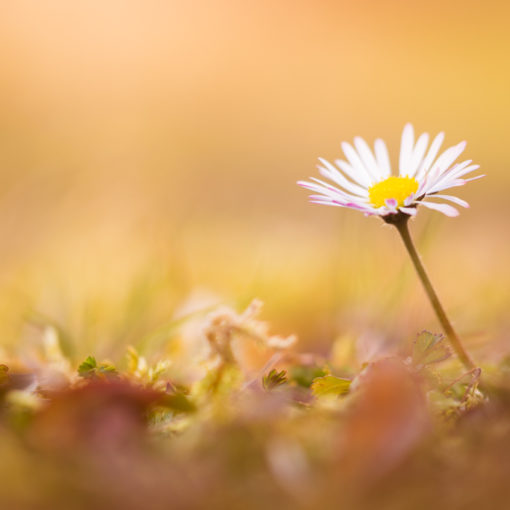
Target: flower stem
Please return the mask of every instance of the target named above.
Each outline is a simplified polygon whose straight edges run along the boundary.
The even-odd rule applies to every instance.
[[[408,223],[409,216],[399,216],[399,220],[391,222],[397,229],[402,239],[433,308],[453,348],[457,354],[460,360],[468,370],[473,370],[476,366],[467,352],[464,348],[460,339],[453,328],[437,295],[432,285],[415,247],[409,232]]]

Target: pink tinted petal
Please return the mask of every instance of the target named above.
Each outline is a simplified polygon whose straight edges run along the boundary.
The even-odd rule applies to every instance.
[[[415,195],[416,194],[412,193],[404,200],[404,205],[407,206],[413,203],[415,199]]]
[[[393,210],[394,208],[395,210],[398,204],[397,200],[393,198],[389,198],[391,199],[385,199],[385,203],[388,208]]]
[[[332,200],[332,204],[336,205],[357,210],[364,212],[373,213],[374,209],[370,207],[360,204],[352,202],[343,202],[339,200]]]
[[[323,205],[330,206],[334,206],[338,207],[340,206],[332,202],[320,201],[310,200],[311,205],[312,204]]]

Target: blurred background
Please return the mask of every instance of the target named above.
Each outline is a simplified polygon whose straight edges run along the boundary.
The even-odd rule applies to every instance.
[[[89,353],[116,358],[125,348],[188,313],[221,301],[242,309],[255,296],[267,303],[263,314],[277,333],[299,335],[300,348],[326,352],[335,338],[347,336],[375,339],[379,345],[406,340],[425,328],[440,330],[395,232],[380,221],[348,210],[310,205],[295,181],[315,174],[318,155],[331,160],[340,156],[340,142],[361,135],[371,143],[377,136],[386,139],[395,165],[402,126],[410,120],[418,132],[446,132],[446,145],[468,140],[465,158],[473,159],[488,176],[457,191],[472,207],[453,220],[423,209],[411,226],[422,255],[455,325],[475,352],[490,341],[496,351],[506,352],[510,279],[508,231],[510,164],[507,142],[510,108],[510,3],[503,1],[241,1],[35,1],[0,1],[0,342],[8,351],[27,344],[41,324],[55,324],[67,341],[67,347],[77,359]]]

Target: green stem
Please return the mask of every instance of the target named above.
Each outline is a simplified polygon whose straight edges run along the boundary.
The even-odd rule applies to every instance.
[[[460,339],[453,328],[437,295],[432,285],[415,247],[409,232],[408,223],[409,216],[400,216],[398,221],[391,222],[397,229],[402,239],[425,290],[438,319],[442,326],[453,348],[462,362],[468,370],[473,370],[476,366],[467,352],[464,348]]]

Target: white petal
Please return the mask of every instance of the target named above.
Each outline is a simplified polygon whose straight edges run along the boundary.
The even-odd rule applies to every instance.
[[[350,198],[352,197],[338,189],[332,186],[312,183],[305,181],[299,181],[298,185],[310,191],[318,193],[326,197],[335,198],[341,197]],[[311,179],[317,180],[312,177]]]
[[[368,197],[368,191],[365,189],[347,180],[332,164],[321,158],[318,158],[321,162],[326,168],[319,166],[318,167],[320,174],[325,177],[330,179],[340,186],[353,193],[360,196]]]
[[[399,210],[412,216],[415,216],[417,213],[417,209],[413,207],[400,207]]]
[[[438,169],[440,174],[444,173],[453,163],[464,150],[466,146],[466,142],[462,142],[457,145],[449,148],[438,158],[434,164],[434,167]]]
[[[405,175],[406,169],[408,168],[409,164],[412,154],[414,143],[414,133],[413,126],[409,123],[405,125],[402,133],[400,153],[399,164],[399,171],[400,175]]]
[[[419,180],[419,187],[417,191],[415,193],[415,197],[420,197],[424,195],[426,189],[428,188],[429,184],[429,178],[430,177],[426,176],[421,180]]]
[[[428,133],[424,133],[419,137],[415,147],[410,161],[409,166],[405,171],[409,177],[413,177],[422,161],[428,144],[429,138]]]
[[[389,157],[387,148],[385,142],[381,139],[376,139],[374,146],[376,156],[378,165],[383,176],[384,177],[389,177],[391,173],[391,169]]]
[[[335,197],[340,196],[350,196],[343,191],[331,185],[324,183],[320,180],[313,177],[309,178],[313,180],[319,183],[319,184],[306,181],[299,181],[298,184],[306,189],[329,196]]]
[[[452,183],[460,180],[459,178],[479,168],[479,165],[472,165],[464,168],[464,164],[458,165],[459,168],[455,167],[438,178],[430,181],[427,192],[432,193],[445,189]]]
[[[433,188],[440,178],[440,171],[438,166],[434,166],[428,173],[423,180],[419,190],[420,194],[417,196],[419,196],[423,193],[430,193],[432,188]]]
[[[438,182],[432,186],[427,190],[426,194],[430,194],[435,193],[454,187],[462,186],[471,181],[482,177],[485,175],[481,175],[467,179],[452,179],[442,180]]]
[[[472,163],[472,160],[466,160],[462,162],[456,164],[447,172],[455,172],[463,170],[465,168]]]
[[[470,182],[471,181],[476,180],[480,178],[485,177],[485,174],[481,174],[483,175],[479,175],[468,179],[464,179],[464,183]]]
[[[459,212],[453,207],[449,205],[445,204],[441,204],[433,203],[423,201],[419,203],[428,208],[441,212],[447,216],[452,217],[458,216]]]
[[[310,203],[319,205],[323,205],[339,207],[345,207],[343,206],[342,206],[337,203],[335,203],[331,201],[326,201],[310,200]]]
[[[362,173],[364,172],[368,179],[370,184],[374,183],[375,180],[370,173],[366,168],[363,163],[355,149],[347,142],[342,142],[341,146],[349,162],[354,169]]]
[[[364,187],[368,188],[371,184],[370,180],[369,180],[365,171],[362,172],[358,171],[348,163],[342,160],[338,159],[334,162],[344,173],[357,183]]]
[[[456,204],[465,208],[469,208],[469,204],[465,201],[455,196],[438,194],[433,194],[435,195],[429,195],[428,198],[438,198],[446,200]]]
[[[310,198],[310,202],[315,204],[326,205],[341,207],[349,208],[361,211],[367,213],[374,213],[375,209],[374,208],[362,205],[352,202],[347,202],[340,200],[336,199],[320,198],[314,198],[312,195]]]
[[[372,152],[370,148],[366,142],[360,137],[355,137],[354,140],[355,146],[359,154],[362,161],[367,169],[374,179],[379,180],[383,177],[382,173],[379,168]]]
[[[319,184],[312,184],[307,188],[313,190],[312,186],[317,187],[316,191],[327,195],[336,197],[340,196],[346,198],[347,200],[354,201],[364,202],[365,200],[363,198],[347,192],[338,188],[319,179],[314,177],[310,177],[310,179]]]
[[[473,160],[466,160],[461,163],[456,164],[449,169],[441,175],[440,179],[443,180],[441,179],[449,178],[454,175],[458,172],[462,172],[471,162]]]
[[[461,186],[465,185],[466,181],[462,179],[455,179],[457,180],[447,181],[445,182],[431,187],[426,191],[426,195],[427,195],[443,191],[450,188],[455,187]]]
[[[438,182],[440,183],[434,185],[431,189],[426,192],[429,193],[435,193],[447,189],[454,187],[462,186],[471,181],[476,180],[486,176],[484,174],[467,179],[449,179],[443,182],[444,181]]]
[[[456,179],[471,172],[480,168],[480,166],[478,165],[472,165],[465,167],[463,165],[459,165],[459,168],[455,168],[450,174],[450,171],[446,177],[449,179]]]
[[[332,202],[346,204],[354,204],[357,206],[365,208],[370,206],[362,202],[357,201],[353,200],[349,200],[349,198],[338,195],[330,195],[330,196],[323,194],[318,195],[309,195],[309,199],[316,202],[320,201],[323,202]]]
[[[420,180],[429,169],[437,155],[441,145],[444,139],[444,132],[440,132],[434,139],[425,158],[422,162],[418,169],[416,176],[417,180]]]

